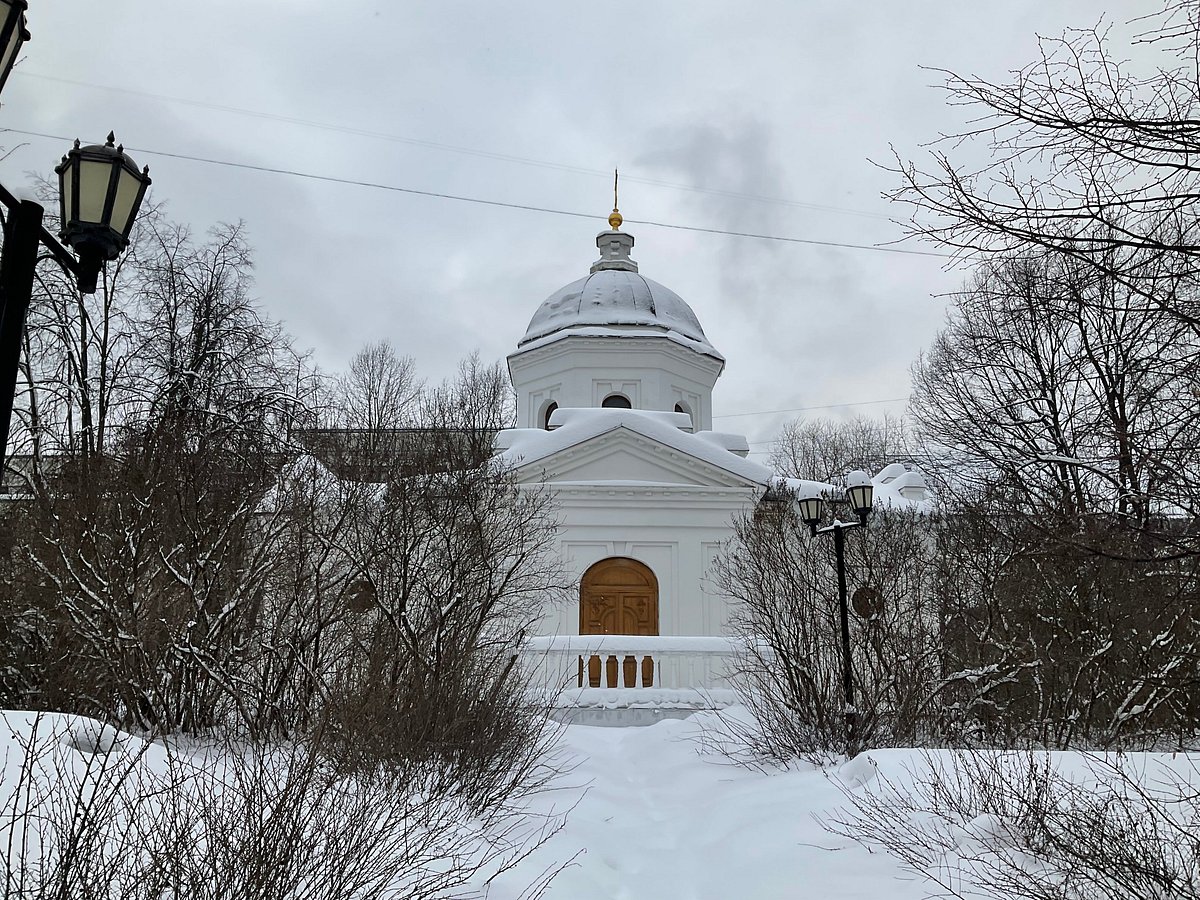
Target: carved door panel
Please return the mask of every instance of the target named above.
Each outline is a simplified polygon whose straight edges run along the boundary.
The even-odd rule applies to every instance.
[[[591,591],[584,591],[581,598],[581,634],[614,634],[623,633],[624,618],[622,605],[618,593],[611,590],[596,589]]]
[[[656,592],[627,590],[620,593],[619,601],[622,609],[622,629],[620,633],[639,635],[654,635],[658,634],[657,599]]]
[[[650,590],[610,589],[597,589],[584,593],[582,599],[581,622],[581,634],[609,634],[654,635],[658,633],[657,622],[657,597]]]

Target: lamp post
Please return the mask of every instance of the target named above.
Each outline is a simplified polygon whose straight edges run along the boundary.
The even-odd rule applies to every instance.
[[[6,208],[3,251],[0,255],[0,474],[4,466],[24,328],[40,247],[44,247],[55,261],[74,278],[81,293],[94,293],[103,264],[116,258],[128,245],[129,234],[150,181],[147,167],[140,171],[120,146],[114,146],[115,136],[110,132],[107,144],[81,147],[78,140],[55,170],[59,177],[61,238],[75,251],[75,256],[43,226],[44,207],[35,201],[17,198],[0,183],[0,200]],[[24,42],[31,38],[25,23],[26,0],[0,0],[0,90],[5,84]]]
[[[846,530],[865,526],[873,505],[873,486],[867,474],[859,469],[847,474],[847,485],[844,498],[826,498],[814,490],[802,494],[796,501],[799,518],[809,527],[811,535],[832,533],[834,537],[839,593],[845,726],[846,732],[846,754],[849,759],[858,753],[857,714],[855,703],[849,625],[844,547]],[[848,506],[858,519],[844,523],[835,515],[830,525],[820,527],[826,501],[835,508],[840,505]]]

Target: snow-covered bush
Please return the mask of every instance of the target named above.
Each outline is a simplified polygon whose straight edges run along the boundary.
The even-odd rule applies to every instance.
[[[512,792],[516,784],[537,783],[549,771],[541,766],[547,739],[546,710],[531,703],[527,670],[517,664],[520,643],[533,631],[546,602],[562,595],[566,581],[553,540],[556,524],[547,494],[519,489],[508,471],[492,464],[407,477],[369,495],[359,492],[338,536],[338,551],[354,575],[361,595],[336,646],[324,677],[323,734],[327,747],[352,767],[401,764],[421,766],[441,783],[454,784],[463,795],[485,805]]]
[[[752,513],[734,520],[735,537],[714,565],[716,583],[734,602],[729,626],[745,647],[733,666],[733,685],[753,719],[729,721],[730,749],[751,759],[783,762],[798,757],[821,763],[846,750],[838,592],[832,541],[812,538],[786,502],[764,502]],[[867,619],[854,616],[850,627],[855,679],[858,739],[862,746],[912,745],[923,740],[935,725],[939,658],[937,619],[930,592],[930,522],[920,513],[882,508],[874,512],[869,528],[850,533],[847,543],[847,572],[851,590],[864,583],[877,589],[882,599],[881,611]]]
[[[872,779],[842,786],[849,806],[826,820],[829,830],[872,848],[882,846],[917,874],[941,889],[939,896],[978,900],[1196,900],[1200,895],[1200,769],[1194,756],[1057,754],[1039,750],[1022,752],[994,751],[932,752],[902,780]]]
[[[1021,746],[1028,742],[1051,748],[1195,748],[1200,737],[1200,708],[1195,687],[1200,683],[1200,616],[1196,591],[1198,558],[1183,554],[1163,559],[1151,545],[1164,537],[1130,533],[1125,524],[1094,520],[1052,532],[1048,520],[1010,514],[999,500],[979,499],[947,509],[938,537],[936,596],[942,619],[945,715],[965,741],[984,746]]]
[[[445,896],[473,879],[507,869],[552,834],[558,822],[518,814],[508,805],[474,813],[451,793],[411,774],[389,769],[348,775],[306,742],[157,743],[105,729],[93,720],[65,716],[9,713],[1,725],[6,752],[0,776],[0,849],[4,900],[415,900]]]

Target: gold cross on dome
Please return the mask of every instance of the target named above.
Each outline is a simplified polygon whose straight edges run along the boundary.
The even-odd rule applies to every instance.
[[[618,193],[619,171],[614,168],[614,206],[612,212],[608,218],[609,225],[614,230],[618,230],[623,221],[623,218],[620,213],[618,207]]]

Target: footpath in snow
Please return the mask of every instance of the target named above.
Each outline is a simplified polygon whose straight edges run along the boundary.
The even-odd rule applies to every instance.
[[[561,780],[562,790],[537,800],[539,809],[578,802],[562,830],[512,872],[497,878],[486,895],[491,900],[512,900],[537,873],[578,854],[573,864],[557,876],[545,895],[548,900],[778,900],[782,898],[923,900],[932,892],[882,852],[872,852],[825,831],[815,817],[846,804],[843,795],[825,772],[814,770],[761,774],[739,768],[716,756],[700,754],[696,738],[703,716],[685,720],[667,720],[648,727],[603,728],[573,725],[565,728],[564,749],[575,757],[576,768]],[[870,771],[870,764],[860,758],[851,764],[856,772]],[[901,761],[894,757],[886,768],[899,767]],[[904,752],[888,751],[883,755],[896,757]]]

